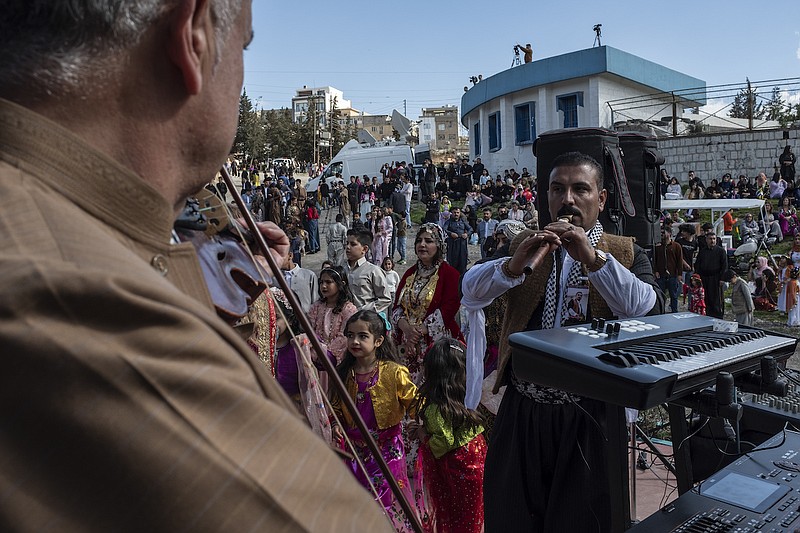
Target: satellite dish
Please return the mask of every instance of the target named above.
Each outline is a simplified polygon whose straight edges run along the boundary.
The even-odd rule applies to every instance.
[[[367,130],[362,129],[357,133],[358,142],[362,144],[374,145],[377,141]]]
[[[403,140],[408,141],[411,139],[411,121],[396,110],[393,110],[391,120],[391,125],[398,133]]]

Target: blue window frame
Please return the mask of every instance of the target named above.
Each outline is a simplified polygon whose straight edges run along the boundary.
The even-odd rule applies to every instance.
[[[474,148],[474,153],[476,157],[481,155],[481,131],[480,122],[477,122],[474,126],[473,130]]]
[[[489,147],[490,151],[496,151],[501,149],[501,123],[500,112],[490,114],[488,119],[489,123],[488,125],[489,129]]]
[[[563,112],[564,120],[563,128],[574,128],[579,126],[578,119],[578,106],[583,107],[583,92],[576,92],[574,93],[557,96],[557,109]]]
[[[515,129],[515,144],[518,145],[531,143],[536,137],[535,108],[535,102],[529,102],[514,107]]]

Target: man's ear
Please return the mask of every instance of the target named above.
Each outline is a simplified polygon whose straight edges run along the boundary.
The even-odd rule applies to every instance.
[[[204,66],[212,62],[214,38],[210,4],[210,0],[180,0],[172,12],[169,26],[168,45],[168,53],[170,58],[182,75],[187,93],[191,95],[198,95],[202,89],[204,74]]]

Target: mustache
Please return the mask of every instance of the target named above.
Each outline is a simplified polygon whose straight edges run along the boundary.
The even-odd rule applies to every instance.
[[[580,216],[582,215],[580,211],[574,206],[565,205],[561,207],[557,213],[557,218],[563,216],[576,216],[574,215]]]

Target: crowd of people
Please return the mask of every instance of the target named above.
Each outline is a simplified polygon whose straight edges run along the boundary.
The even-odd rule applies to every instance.
[[[661,195],[668,199],[684,198],[689,199],[746,199],[750,198],[767,199],[779,199],[790,195],[794,204],[800,197],[800,191],[795,183],[795,156],[792,151],[791,146],[787,145],[779,157],[779,164],[776,164],[771,178],[767,177],[766,173],[760,171],[754,179],[741,173],[735,181],[730,173],[724,173],[719,179],[713,178],[706,186],[701,178],[695,175],[695,171],[689,171],[686,179],[687,185],[685,189],[681,185],[677,177],[670,176],[666,169],[662,169],[660,179]]]
[[[756,256],[744,278],[728,263],[723,248],[718,244],[716,236],[712,231],[705,230],[704,238],[698,238],[696,244],[682,228],[680,242],[683,255],[683,271],[684,281],[671,276],[672,288],[668,291],[674,303],[678,296],[677,286],[682,285],[684,302],[689,298],[688,311],[722,318],[724,310],[723,283],[730,285],[732,311],[739,324],[753,326],[753,314],[755,310],[775,311],[786,315],[786,326],[800,327],[800,313],[797,288],[797,278],[800,271],[800,236],[794,236],[791,253],[777,257],[777,265],[769,266],[767,256]],[[657,250],[657,254],[670,255],[670,243],[675,243],[668,234]],[[696,256],[694,264],[685,262]]]
[[[450,462],[450,476],[459,477],[479,467],[482,481],[448,489],[458,497],[446,504],[440,495],[433,499],[436,512],[461,519],[485,511],[486,527],[523,527],[545,531],[567,523],[588,531],[610,521],[607,488],[596,484],[586,492],[588,515],[565,521],[563,503],[573,485],[563,486],[561,479],[598,480],[608,463],[601,446],[593,440],[591,423],[605,415],[601,404],[519,379],[508,365],[508,333],[587,322],[591,317],[634,316],[663,312],[667,298],[672,312],[677,312],[681,299],[691,312],[723,318],[725,309],[724,293],[728,283],[733,314],[741,325],[752,325],[753,310],[774,308],[786,313],[788,325],[800,325],[797,278],[800,271],[800,234],[795,237],[794,253],[782,258],[778,275],[759,257],[744,278],[735,272],[712,224],[696,225],[668,215],[662,220],[662,240],[654,247],[652,259],[628,239],[605,234],[596,220],[605,200],[599,166],[589,157],[574,152],[557,159],[547,190],[553,216],[573,214],[571,223],[555,222],[538,232],[538,217],[526,190],[536,189],[534,179],[509,183],[510,196],[503,197],[504,188],[460,196],[449,184],[440,197],[436,190],[422,191],[426,212],[416,231],[413,265],[395,282],[392,257],[383,254],[387,244],[369,233],[390,233],[404,223],[407,210],[391,220],[392,208],[367,220],[373,225],[363,227],[356,215],[348,230],[338,212],[335,232],[346,234],[344,279],[361,294],[359,304],[378,312],[372,334],[395,344],[405,386],[423,391],[431,347],[445,341],[459,355],[459,397],[448,400],[472,414],[460,419],[444,419],[454,433],[463,423],[466,436],[459,453],[464,463]],[[383,453],[396,460],[392,470],[404,484],[424,477],[430,470],[420,471],[416,457],[426,458],[429,470],[431,448],[417,422],[412,400],[403,397],[390,427],[391,445]],[[750,212],[742,217],[739,234],[746,239],[749,232],[766,234],[783,222],[767,208],[759,225]],[[495,380],[494,391],[505,390],[495,416],[478,407],[478,388],[484,379]],[[486,416],[493,421],[488,443],[478,445],[475,432]],[[384,507],[399,531],[404,528],[395,501],[383,498]],[[481,247],[481,260],[467,270],[466,247],[472,242]],[[512,485],[513,500],[520,513],[509,512],[508,499],[491,496]],[[580,448],[552,447],[552,438],[580,441]],[[563,261],[563,288],[554,280],[555,262]],[[462,213],[474,207],[482,218],[471,222]],[[402,171],[395,192],[411,180]],[[533,275],[521,275],[524,265],[536,264]],[[369,388],[356,372],[354,386]],[[381,478],[373,464],[366,477]],[[363,448],[358,453],[368,463],[370,453]],[[389,172],[384,180],[393,184],[397,179]],[[696,177],[691,189],[701,191]],[[410,501],[419,501],[419,495],[409,494]],[[331,261],[321,273],[335,267]],[[341,335],[348,332],[340,320]],[[355,474],[364,483],[364,472]]]
[[[388,170],[377,194],[360,192],[357,178],[322,197],[309,196],[290,172],[232,161],[229,168],[243,180],[242,196],[269,248],[259,251],[275,261],[266,281],[285,279],[286,293],[273,287],[254,297],[246,323],[222,320],[193,243],[179,241],[173,226],[187,199],[206,186],[224,199],[235,191],[207,181],[223,165],[235,135],[243,73],[242,54],[253,38],[251,2],[234,0],[164,3],[75,2],[70,6],[40,1],[9,3],[2,23],[4,60],[0,65],[0,240],[0,334],[6,371],[0,374],[0,417],[3,421],[0,523],[12,531],[252,531],[391,531],[411,528],[365,440],[372,435],[403,495],[417,502],[412,485],[423,479],[421,518],[441,531],[609,531],[611,519],[604,404],[529,382],[514,372],[507,338],[515,331],[556,328],[591,318],[634,317],[663,312],[663,296],[647,256],[630,238],[606,234],[597,220],[607,201],[600,164],[582,153],[563,153],[546,177],[550,224],[536,231],[533,178],[513,171],[493,182],[477,160],[440,170],[428,162],[416,177],[427,207],[424,221],[409,220],[411,174]],[[335,258],[318,273],[301,267],[303,241],[309,254],[320,250],[319,212],[335,208],[339,219],[325,231]],[[389,275],[403,222],[414,235],[415,264],[401,277]],[[505,391],[487,440],[488,420],[477,412],[483,378]],[[477,227],[485,258],[467,270],[461,253]],[[333,363],[346,389],[329,392],[318,368]],[[356,412],[366,422],[368,433],[354,431]],[[323,352],[312,356],[309,339],[322,341]],[[351,454],[336,454],[330,446],[346,443]],[[311,331],[300,331],[301,314],[308,314]],[[701,278],[708,275],[699,258],[694,265]],[[357,410],[342,407],[349,396]]]
[[[418,508],[420,516],[434,517],[441,531],[477,531],[509,527],[513,530],[607,530],[610,521],[609,488],[599,483],[607,466],[602,434],[593,428],[606,415],[603,404],[524,381],[513,374],[509,362],[508,333],[521,330],[558,327],[600,317],[644,315],[663,311],[663,299],[646,254],[628,238],[605,234],[597,220],[606,198],[600,166],[590,157],[571,152],[556,161],[548,192],[553,219],[567,211],[573,222],[556,222],[539,231],[532,199],[523,194],[533,181],[522,186],[518,197],[487,196],[478,200],[482,220],[470,224],[462,212],[471,196],[460,198],[449,186],[441,199],[435,191],[425,192],[424,204],[437,203],[436,212],[427,212],[414,228],[413,263],[400,277],[393,270],[393,256],[385,256],[386,242],[377,235],[388,231],[388,224],[404,226],[405,211],[392,221],[391,195],[375,204],[388,200],[383,217],[379,214],[363,223],[355,207],[348,229],[340,208],[351,196],[342,192],[332,232],[345,235],[344,266],[325,260],[318,277],[318,297],[311,310],[313,332],[327,348],[359,411],[378,438],[384,458],[411,502],[430,501],[429,507]],[[375,496],[399,532],[409,527],[374,459],[358,434],[351,416],[334,394],[334,441],[351,440],[358,460],[348,465],[362,485],[376,489]],[[495,391],[508,384],[496,415],[478,408],[484,378],[492,380]],[[585,487],[586,513],[565,518],[564,507],[575,486]],[[288,391],[303,412],[312,411],[297,385],[315,382],[302,377],[302,371],[291,373]],[[467,271],[466,248],[474,232],[484,257]],[[555,282],[556,262],[562,262],[568,283]],[[485,424],[493,418],[495,423],[487,442]],[[409,180],[401,171],[395,193]],[[523,267],[533,265],[533,275],[523,276]],[[553,447],[552,439],[573,445]],[[582,479],[579,484],[564,483],[565,479]],[[521,423],[531,430],[516,432]],[[395,183],[390,173],[384,181]],[[540,438],[531,438],[546,427]]]
[[[788,145],[781,155],[781,165],[771,183],[781,184],[780,188],[770,192],[763,173],[759,175],[754,191],[750,191],[745,176],[740,179],[743,189],[736,186],[720,187],[714,179],[706,190],[706,199],[711,188],[718,193],[714,198],[752,197],[765,200],[757,218],[751,211],[745,211],[738,219],[731,208],[722,215],[720,228],[708,223],[693,223],[690,215],[685,221],[678,212],[666,213],[662,219],[661,242],[654,247],[654,272],[659,285],[669,299],[672,311],[676,311],[681,293],[684,303],[688,300],[688,311],[723,318],[725,303],[722,290],[730,285],[732,310],[738,322],[745,325],[752,325],[754,310],[776,311],[787,314],[787,326],[798,326],[796,293],[793,280],[800,269],[800,232],[795,205],[797,185],[794,179],[794,157]],[[769,253],[769,248],[785,239],[792,239],[792,247],[789,253],[776,259]],[[743,249],[744,265],[734,249],[726,250],[721,241],[720,236],[729,236],[734,247],[752,242],[752,252]],[[702,195],[702,181],[691,172],[687,198],[697,191]],[[672,178],[663,190],[668,194],[678,182]],[[722,184],[731,184],[730,174],[722,176]],[[731,196],[726,196],[726,190],[731,191]],[[766,255],[757,255],[760,249]],[[768,265],[768,258],[774,262]]]

